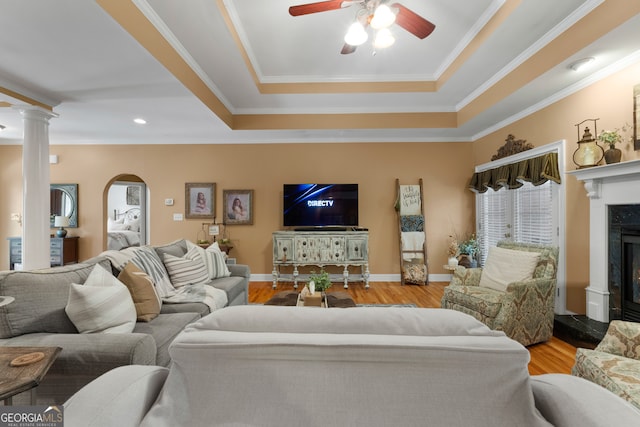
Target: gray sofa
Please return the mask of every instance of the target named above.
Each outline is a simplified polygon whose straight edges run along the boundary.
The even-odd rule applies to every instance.
[[[115,367],[126,365],[147,365],[168,366],[170,362],[168,347],[176,336],[189,324],[209,313],[209,307],[203,303],[162,304],[160,315],[148,322],[137,322],[133,333],[125,334],[102,333],[80,334],[65,312],[71,283],[83,284],[97,263],[109,271],[113,270],[110,261],[103,257],[97,257],[83,263],[33,271],[12,271],[0,272],[0,294],[15,297],[14,303],[0,307],[0,346],[57,346],[63,349],[36,391],[39,404],[61,403],[87,383]],[[209,284],[227,291],[229,305],[246,304],[250,272],[247,265],[231,265],[232,276],[214,280]],[[13,400],[17,404],[28,403],[27,396],[18,396]]]
[[[364,307],[345,309],[327,309],[267,306],[239,306],[217,311],[187,326],[170,346],[171,368],[128,366],[110,371],[82,389],[65,403],[65,426],[135,427],[243,425],[248,426],[487,426],[581,426],[640,425],[640,411],[608,391],[585,380],[568,375],[530,376],[527,368],[529,353],[522,345],[463,313],[441,309]]]

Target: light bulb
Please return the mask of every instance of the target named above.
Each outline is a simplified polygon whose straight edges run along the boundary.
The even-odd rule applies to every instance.
[[[374,43],[374,47],[379,48],[385,48],[391,46],[396,41],[391,32],[388,28],[383,28],[377,32],[376,37]]]
[[[373,17],[370,23],[372,28],[377,29],[387,28],[395,22],[396,16],[388,6],[383,4],[376,9]]]
[[[368,35],[364,28],[362,24],[358,22],[354,22],[350,27],[347,33],[344,38],[344,41],[348,44],[352,46],[358,46],[362,44],[367,41]]]

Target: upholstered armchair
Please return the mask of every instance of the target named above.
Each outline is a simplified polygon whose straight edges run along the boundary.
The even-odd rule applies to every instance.
[[[558,248],[504,241],[498,243],[496,253],[500,251],[505,255],[514,254],[519,256],[505,256],[506,261],[501,264],[488,265],[492,260],[498,258],[490,251],[485,268],[487,277],[483,278],[483,268],[467,268],[459,266],[455,269],[449,286],[445,287],[441,303],[442,308],[453,309],[471,315],[493,329],[503,331],[508,336],[526,346],[549,340],[553,333],[554,311]],[[503,287],[489,285],[489,271],[500,274],[505,272],[510,261],[514,270],[523,270],[519,264],[528,263],[530,271],[521,274],[521,280],[504,283]],[[530,254],[516,254],[502,249],[528,252]],[[527,259],[519,261],[521,255]]]
[[[598,384],[628,401],[640,409],[640,323],[628,321],[612,320],[603,339],[595,349],[578,348],[575,359],[575,364],[572,369],[572,374]]]

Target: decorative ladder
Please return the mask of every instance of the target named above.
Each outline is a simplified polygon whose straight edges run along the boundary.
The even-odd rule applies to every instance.
[[[424,226],[423,182],[421,177],[417,185],[401,185],[399,179],[396,179],[397,197],[395,207],[397,215],[399,238],[401,277],[401,285],[408,283],[422,285],[428,285],[428,268],[426,242],[426,234]]]

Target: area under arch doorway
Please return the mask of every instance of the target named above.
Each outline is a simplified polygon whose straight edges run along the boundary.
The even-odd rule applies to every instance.
[[[148,243],[148,209],[147,202],[148,198],[147,187],[144,181],[135,175],[123,175],[115,178],[109,187],[107,193],[107,249],[119,250],[131,246],[142,246]]]

